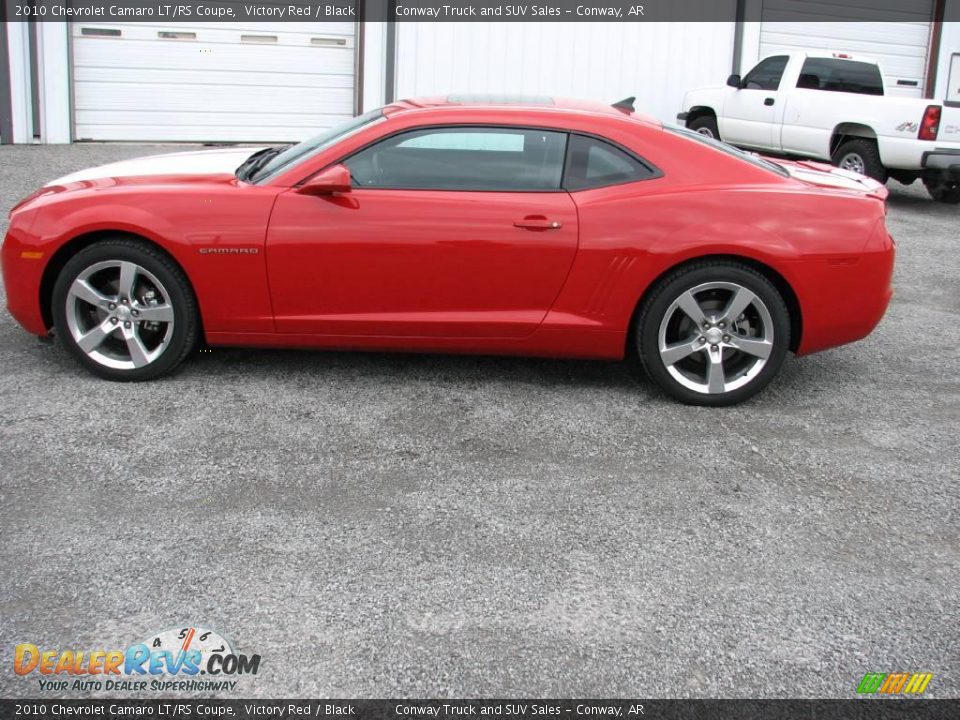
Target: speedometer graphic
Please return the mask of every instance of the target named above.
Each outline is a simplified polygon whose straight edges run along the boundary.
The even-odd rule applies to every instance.
[[[147,637],[143,642],[153,653],[166,651],[174,657],[185,657],[189,653],[193,653],[193,658],[199,652],[199,661],[194,663],[201,668],[207,668],[211,655],[228,656],[235,655],[234,647],[230,640],[217,631],[200,626],[187,626],[167,629]]]

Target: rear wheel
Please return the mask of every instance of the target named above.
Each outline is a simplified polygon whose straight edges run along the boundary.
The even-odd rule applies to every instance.
[[[720,140],[720,136],[717,124],[716,118],[708,115],[702,115],[690,121],[687,127],[691,130],[710,138]]]
[[[163,253],[144,242],[119,238],[100,242],[85,248],[67,262],[57,279],[53,290],[52,313],[57,335],[64,347],[95,375],[113,380],[146,380],[170,371],[184,359],[196,342],[198,331],[197,305],[188,281],[179,267]]]
[[[876,143],[870,140],[861,139],[847,141],[840,145],[832,156],[832,161],[835,166],[870,177],[882,183],[887,181],[888,176],[887,169],[883,166]]]
[[[923,181],[926,188],[931,197],[936,201],[948,204],[956,204],[960,203],[960,182],[949,180],[941,176],[935,177],[925,177]]]
[[[687,404],[714,406],[731,405],[747,399],[763,389],[777,373],[789,348],[790,334],[789,314],[783,299],[769,280],[750,268],[729,261],[708,261],[683,268],[664,279],[645,303],[638,319],[635,335],[642,364],[650,378],[669,394]]]

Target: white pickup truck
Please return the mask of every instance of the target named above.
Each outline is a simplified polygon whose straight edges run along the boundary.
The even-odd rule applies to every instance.
[[[726,86],[688,91],[678,120],[688,128],[736,146],[768,153],[820,159],[884,182],[890,177],[908,185],[920,177],[934,200],[953,204],[960,203],[960,108],[931,100],[887,95],[877,62],[845,53],[798,52],[771,56],[760,61],[746,76],[730,75]]]

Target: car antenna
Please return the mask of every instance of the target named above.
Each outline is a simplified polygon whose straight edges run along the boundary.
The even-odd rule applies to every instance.
[[[634,103],[637,97],[631,96],[612,104],[612,107],[626,113],[633,113],[635,110]]]

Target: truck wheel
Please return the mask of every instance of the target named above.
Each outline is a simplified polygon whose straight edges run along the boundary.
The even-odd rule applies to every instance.
[[[950,181],[941,177],[934,178],[924,178],[923,182],[929,194],[935,201],[950,204],[960,204],[960,182],[954,181]]]
[[[694,131],[709,138],[721,140],[716,120],[713,116],[705,115],[701,115],[689,122],[687,128]]]
[[[832,156],[832,163],[840,168],[868,176],[882,183],[887,181],[888,174],[881,161],[877,145],[873,141],[861,139],[846,142],[840,145]]]

